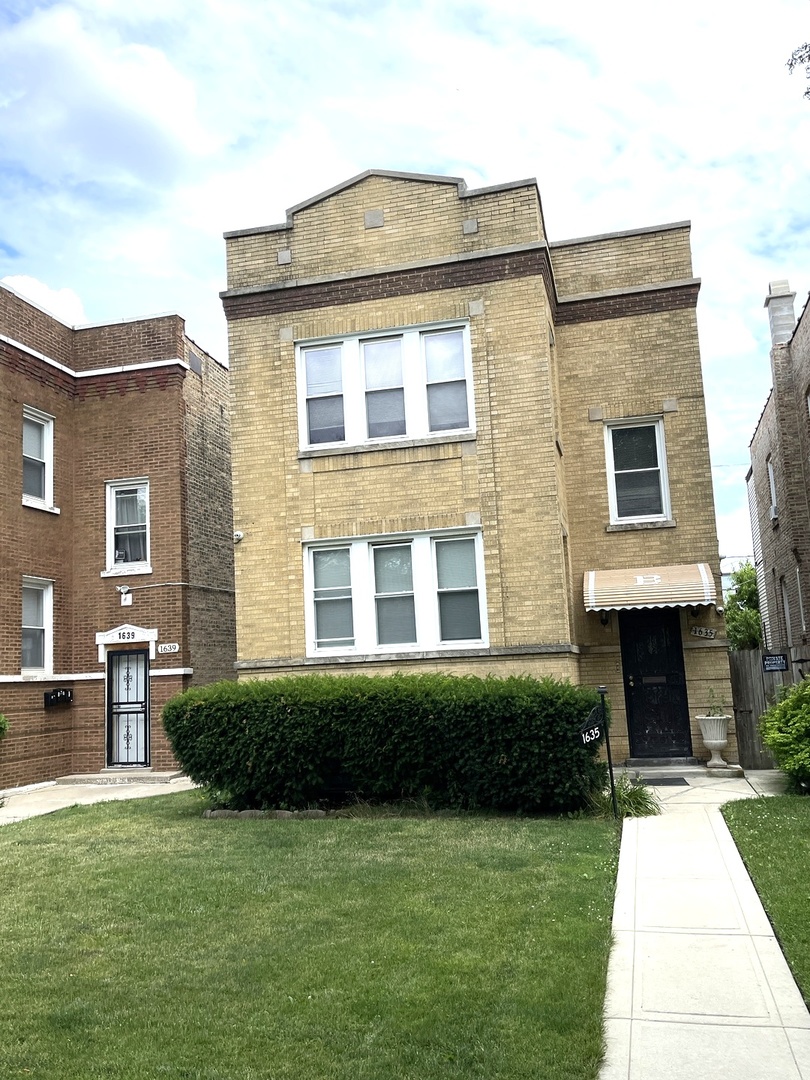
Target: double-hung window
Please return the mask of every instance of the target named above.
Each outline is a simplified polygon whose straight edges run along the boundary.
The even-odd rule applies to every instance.
[[[48,580],[36,578],[23,578],[22,589],[22,633],[21,666],[22,672],[41,673],[53,672],[53,583]]]
[[[610,516],[612,524],[667,520],[671,517],[666,466],[663,421],[659,418],[609,423],[605,428],[606,452],[609,493]]]
[[[42,509],[53,510],[53,437],[54,417],[26,405],[23,410],[22,453],[23,480],[22,485],[22,504]]]
[[[338,341],[303,343],[297,347],[300,437],[301,449],[372,445],[384,441],[440,437],[449,432],[471,432],[473,409],[469,329],[464,324],[347,337]]]
[[[111,482],[107,484],[106,570],[107,574],[123,574],[151,572],[150,557],[149,484],[147,479],[137,479]]]
[[[462,535],[448,534],[363,538],[309,545],[305,553],[305,575],[307,594],[308,654],[313,655],[329,652],[381,653],[486,645],[486,614],[483,584],[483,559],[480,532],[468,532]]]

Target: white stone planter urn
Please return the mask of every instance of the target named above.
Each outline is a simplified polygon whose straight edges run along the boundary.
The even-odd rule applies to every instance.
[[[700,715],[695,718],[699,723],[705,748],[710,751],[711,757],[707,764],[707,768],[728,768],[728,764],[721,755],[721,751],[728,745],[728,725],[731,718],[729,715]]]

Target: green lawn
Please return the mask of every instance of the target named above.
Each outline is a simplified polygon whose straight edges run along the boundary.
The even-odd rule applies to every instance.
[[[613,824],[598,821],[473,817],[370,818],[284,821],[240,819],[202,820],[200,796],[191,793],[74,809],[0,828],[3,902],[0,911],[0,1076],[68,1080],[100,1078],[211,1080],[518,1080],[583,1080],[596,1077],[601,1053],[601,1020],[618,840]]]
[[[727,803],[723,808],[724,815],[805,999],[810,1004],[810,799],[806,796],[781,796]]]

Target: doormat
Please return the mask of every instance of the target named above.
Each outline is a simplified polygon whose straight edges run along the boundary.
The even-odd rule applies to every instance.
[[[682,777],[673,777],[647,778],[641,777],[638,782],[645,786],[689,786],[688,780]]]

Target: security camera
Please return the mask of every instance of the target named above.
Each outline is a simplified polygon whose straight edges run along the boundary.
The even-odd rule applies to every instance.
[[[724,613],[724,609],[722,606],[718,606],[717,605],[716,610],[719,615],[721,615]]]
[[[234,531],[233,536],[233,542],[236,544],[240,542],[244,537],[244,533],[241,531]]]
[[[126,594],[130,591],[130,587],[125,584],[116,586],[116,591],[122,594]]]

